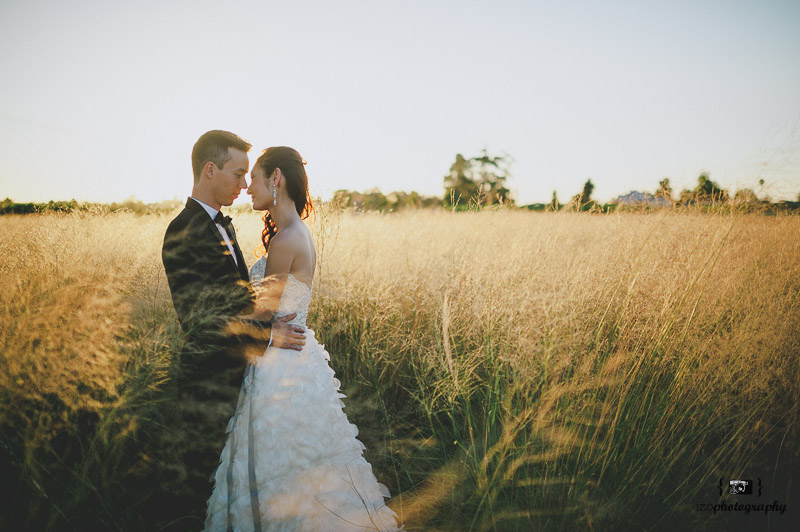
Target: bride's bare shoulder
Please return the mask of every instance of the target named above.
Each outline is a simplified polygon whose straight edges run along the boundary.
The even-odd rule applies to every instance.
[[[276,245],[285,251],[292,250],[301,251],[307,243],[307,238],[303,231],[305,227],[301,228],[293,225],[282,230],[272,237],[270,241],[270,251],[272,251],[274,245]]]
[[[285,246],[293,248],[300,252],[304,252],[308,251],[309,246],[313,247],[313,240],[309,229],[304,223],[300,222],[291,225],[278,233],[273,238],[276,242],[279,238]]]

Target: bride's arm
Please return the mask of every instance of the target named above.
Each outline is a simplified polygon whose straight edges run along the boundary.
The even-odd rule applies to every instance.
[[[245,315],[240,315],[238,318],[268,322],[272,322],[274,314],[277,310],[280,302],[280,298],[286,281],[286,276],[272,276],[263,278],[260,286],[252,287],[256,295],[253,311],[249,314]]]
[[[275,291],[279,289],[278,296],[278,300],[280,299],[288,274],[292,271],[292,267],[298,254],[297,241],[288,234],[282,232],[274,236],[270,241],[269,252],[266,259],[265,279],[279,279],[279,284],[274,287]]]
[[[240,318],[270,322],[278,308],[287,279],[296,255],[296,251],[293,240],[278,234],[270,242],[270,249],[268,254],[265,274],[260,287],[255,288],[256,294],[255,309],[251,314],[240,316]],[[272,322],[272,344],[278,347],[286,347],[299,350],[304,343],[305,334],[302,328],[285,323],[296,317],[295,313]]]
[[[277,234],[270,242],[269,254],[266,259],[265,272],[260,287],[254,287],[256,294],[255,309],[251,314],[241,317],[269,321],[278,308],[288,275],[296,256],[295,244],[291,238],[287,238],[282,234]]]

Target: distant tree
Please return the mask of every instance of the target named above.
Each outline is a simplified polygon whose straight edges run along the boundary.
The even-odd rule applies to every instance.
[[[589,178],[584,185],[583,190],[580,196],[580,203],[581,207],[582,207],[592,201],[591,199],[591,195],[595,187]]]
[[[553,190],[552,198],[551,203],[550,205],[553,210],[559,210],[560,206],[557,196],[557,194],[556,190]]]
[[[672,195],[673,193],[669,180],[669,178],[665,178],[659,182],[659,189],[655,192],[655,197],[665,199],[671,202],[673,201]]]
[[[334,192],[331,202],[335,205],[341,208],[347,208],[354,206],[351,204],[352,198],[352,192],[344,189],[341,189]]]
[[[441,206],[441,199],[437,197],[423,196],[414,191],[410,193],[400,191],[391,193],[386,196],[389,211],[396,211],[408,208],[424,208],[436,206]]]
[[[744,188],[737,191],[734,197],[734,203],[740,204],[745,203],[753,203],[758,202],[758,198],[756,194],[750,189]]]
[[[709,174],[704,172],[698,178],[698,185],[692,190],[685,189],[681,191],[679,201],[682,204],[691,204],[698,203],[703,204],[725,202],[728,200],[728,193],[716,183],[710,179]]]
[[[484,147],[481,155],[467,159],[462,154],[457,154],[455,162],[451,165],[449,173],[444,177],[444,186],[445,190],[444,201],[451,206],[473,202],[479,204],[514,203],[506,184],[507,180],[511,177],[510,168],[511,160],[510,156],[491,156]]]
[[[569,203],[569,207],[570,209],[586,211],[591,209],[596,205],[591,199],[591,195],[595,187],[589,178],[584,185],[581,193],[572,197]]]
[[[717,184],[710,179],[708,173],[702,173],[698,178],[698,185],[695,189],[696,198],[706,201],[718,202],[727,201],[728,197],[728,193]]]
[[[147,206],[140,200],[137,199],[132,195],[120,202],[112,202],[109,206],[110,211],[128,211],[140,214],[146,212]]]
[[[473,177],[473,167],[471,159],[464,158],[461,154],[457,154],[455,162],[451,166],[449,172],[444,179],[444,185],[446,192],[444,200],[451,205],[457,205],[469,202],[470,199],[478,195],[479,191],[479,187]]]
[[[0,214],[30,214],[48,212],[56,212],[67,213],[84,207],[77,200],[73,199],[69,201],[55,201],[51,200],[46,203],[15,203],[9,198],[7,198],[0,203]]]
[[[362,211],[375,210],[387,212],[400,210],[406,208],[421,208],[440,207],[442,201],[440,197],[423,196],[415,192],[408,193],[404,192],[393,192],[387,195],[382,194],[377,188],[363,193],[345,190],[338,190],[333,194],[332,203],[342,208],[351,208]]]
[[[378,210],[383,211],[388,209],[389,204],[386,197],[381,193],[379,189],[375,188],[362,193],[358,192],[343,190],[339,190],[334,193],[333,201],[340,206],[345,208],[349,207],[358,210],[369,211]]]
[[[510,197],[510,191],[506,186],[506,182],[510,175],[510,169],[511,159],[508,155],[502,156],[489,156],[486,149],[484,148],[481,155],[472,159],[473,163],[477,170],[478,182],[481,192],[484,196],[487,204],[506,203],[513,203]]]

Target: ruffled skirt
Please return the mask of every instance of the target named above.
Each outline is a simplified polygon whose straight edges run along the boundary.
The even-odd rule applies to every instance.
[[[229,423],[228,436],[214,480],[215,484],[209,501],[205,526],[206,531],[293,531],[336,532],[376,530],[397,531],[396,515],[384,502],[389,496],[388,488],[377,482],[370,464],[361,456],[365,446],[357,439],[358,429],[348,421],[344,412],[340,384],[329,364],[329,353],[316,341],[313,331],[307,330],[305,346],[301,352],[272,348],[247,368],[236,413]]]

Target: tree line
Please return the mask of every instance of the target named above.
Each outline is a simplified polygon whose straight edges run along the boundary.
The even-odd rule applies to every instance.
[[[473,210],[495,206],[516,207],[516,203],[507,183],[512,178],[511,167],[513,159],[509,154],[492,155],[484,148],[477,156],[466,157],[459,153],[443,178],[444,196],[427,196],[414,192],[397,191],[385,194],[376,188],[364,192],[337,190],[333,195],[332,204],[342,208],[364,211],[392,212],[412,208],[445,208],[455,210]],[[633,198],[620,197],[615,201],[602,204],[592,198],[595,187],[590,178],[584,183],[582,190],[565,203],[560,202],[554,189],[550,202],[517,206],[529,210],[552,211],[564,210],[598,212],[608,212],[613,210],[670,207],[730,208],[759,211],[784,210],[800,210],[800,193],[796,202],[781,202],[774,204],[766,195],[761,197],[751,188],[739,189],[733,196],[711,179],[709,173],[701,173],[694,188],[681,190],[676,198],[668,177],[661,180],[654,192],[632,192]],[[183,202],[176,199],[154,203],[145,203],[132,197],[123,201],[105,204],[71,201],[51,201],[47,203],[16,203],[7,198],[0,203],[0,214],[24,214],[44,212],[97,211],[106,212],[124,211],[145,214],[175,211]],[[759,190],[764,186],[764,179],[758,181]]]
[[[66,201],[51,201],[44,203],[18,203],[8,198],[0,201],[0,214],[33,214],[51,212],[61,213],[74,212],[133,212],[139,214],[150,214],[171,212],[183,205],[182,201],[176,199],[153,203],[146,203],[131,197],[121,202],[113,202],[108,204],[89,202],[83,202],[73,199]]]
[[[800,193],[796,202],[781,202],[775,205],[766,197],[761,198],[750,188],[739,189],[731,198],[728,192],[711,179],[708,173],[700,173],[695,188],[681,190],[676,199],[668,177],[661,180],[655,192],[633,193],[637,200],[626,204],[622,196],[609,203],[601,204],[592,198],[595,187],[590,178],[585,182],[581,191],[575,195],[566,203],[561,203],[554,189],[550,203],[529,204],[524,207],[533,210],[551,210],[597,211],[604,212],[624,208],[693,206],[705,208],[735,207],[741,210],[764,210],[768,208],[800,209]],[[509,155],[490,156],[485,148],[478,156],[467,158],[459,153],[444,178],[444,205],[450,207],[505,205],[512,206],[516,203],[507,186],[507,182],[511,176],[510,167],[513,160]],[[759,189],[765,184],[762,178],[758,183]]]

